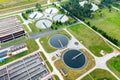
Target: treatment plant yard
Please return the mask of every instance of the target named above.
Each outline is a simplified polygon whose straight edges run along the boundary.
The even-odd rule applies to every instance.
[[[109,7],[104,4],[106,3],[100,3],[105,0],[101,0],[62,0],[0,0],[0,58],[0,80],[9,80],[13,79],[18,80],[25,80],[29,79],[38,80],[120,80],[120,48],[119,50],[120,44],[120,7],[113,4],[112,3]],[[104,5],[103,9],[99,6]]]

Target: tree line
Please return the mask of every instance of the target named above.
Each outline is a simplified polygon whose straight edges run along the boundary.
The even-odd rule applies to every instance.
[[[106,38],[113,43],[118,46],[120,46],[120,41],[110,36],[105,32],[103,30],[99,29],[94,25],[95,26],[91,26],[89,21],[85,23],[87,23],[87,25],[88,25],[94,30],[96,31]]]
[[[109,10],[111,10],[111,4],[116,6],[120,4],[118,4],[120,1],[120,0],[101,0],[101,3],[99,5],[100,8],[105,6],[108,7]]]

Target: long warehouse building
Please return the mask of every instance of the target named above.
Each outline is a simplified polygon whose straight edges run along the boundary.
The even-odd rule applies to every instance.
[[[26,34],[23,28],[22,29],[22,24],[20,22],[17,18],[16,16],[12,16],[7,18],[1,19],[0,20],[0,43],[4,43],[12,40],[15,39],[19,38],[26,35]]]

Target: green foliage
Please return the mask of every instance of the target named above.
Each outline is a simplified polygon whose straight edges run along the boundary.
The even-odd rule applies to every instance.
[[[35,7],[36,7],[39,12],[42,12],[41,5],[42,4],[36,3]]]
[[[101,5],[104,6],[108,7],[109,11],[111,12],[112,9],[110,8],[112,8],[111,5],[112,4],[117,5],[120,0],[101,0]]]
[[[55,80],[60,80],[58,76],[56,75],[54,75]]]
[[[21,21],[22,24],[23,22],[22,18],[18,15],[17,14],[17,19]]]
[[[64,8],[75,16],[82,20],[84,20],[84,18],[88,17],[86,18],[90,18],[92,13],[91,7],[92,7],[91,3],[88,3],[84,4],[84,7],[80,6],[79,1],[80,0],[72,0],[71,2],[71,0],[67,2],[62,4],[63,9]]]
[[[40,54],[44,60],[44,61],[47,60],[47,59],[43,52],[40,52]]]
[[[52,73],[53,69],[53,68],[49,62],[50,61],[46,61],[46,63]]]
[[[114,57],[107,62],[107,66],[116,74],[118,75],[116,76],[120,76],[120,55],[116,57]]]
[[[29,14],[33,12],[33,9],[30,9],[25,12],[28,14]]]
[[[22,15],[22,17],[26,20],[28,20],[28,14],[23,12]]]
[[[35,4],[37,5],[35,5],[37,9],[40,8],[41,8],[41,4],[37,3]]]
[[[34,23],[30,23],[28,24],[31,29],[33,33],[37,33],[41,31],[41,30],[36,27]]]
[[[101,3],[106,5],[111,4],[115,2],[116,2],[120,1],[120,0],[101,0]]]
[[[28,39],[27,41],[26,39],[27,49],[28,47],[28,52],[31,53],[39,49],[39,47],[35,41],[34,39]]]

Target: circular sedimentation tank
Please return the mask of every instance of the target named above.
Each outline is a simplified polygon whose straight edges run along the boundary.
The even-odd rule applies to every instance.
[[[39,12],[32,12],[29,16],[29,18],[34,19],[38,19],[42,17],[43,15],[43,13]]]
[[[65,51],[62,57],[62,59],[65,65],[70,68],[73,69],[78,69],[76,70],[81,69],[85,66],[87,60],[85,54],[79,50],[74,49],[70,49],[70,50]]]
[[[53,35],[51,38],[50,36],[49,43],[53,48],[55,48],[59,49],[67,47],[69,41],[68,37],[62,34],[55,34],[57,35]]]
[[[62,14],[58,14],[54,16],[53,19],[55,21],[62,22],[63,23],[69,20],[69,19],[66,15]]]
[[[44,29],[49,28],[52,26],[52,21],[51,21],[47,19],[40,19],[42,20],[38,20],[36,23],[36,27],[40,29]]]
[[[58,9],[56,8],[47,8],[45,11],[46,13],[51,14],[57,14],[58,13]]]

